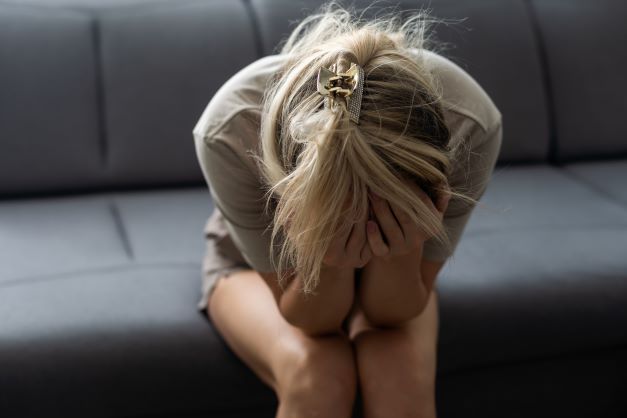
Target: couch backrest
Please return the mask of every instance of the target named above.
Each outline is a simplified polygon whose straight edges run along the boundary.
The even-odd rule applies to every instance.
[[[592,2],[584,0],[531,0],[537,21],[542,53],[546,60],[547,83],[550,87],[547,94],[551,102],[553,133],[556,139],[554,153],[558,162],[568,162],[607,158],[627,158],[627,135],[622,123],[626,121],[627,109],[627,48],[624,43],[627,38],[627,3],[623,0],[596,0]]]
[[[194,0],[146,1],[22,0],[18,3],[0,0],[0,194],[6,197],[15,195],[107,189],[204,184],[193,148],[192,128],[216,89],[235,72],[257,58],[275,52],[278,43],[306,13],[315,9],[322,0]],[[572,2],[512,0],[441,0],[426,4],[434,16],[449,19],[449,23],[435,26],[436,39],[450,43],[444,54],[472,74],[492,97],[504,116],[504,143],[499,163],[544,162],[590,155],[599,156],[626,151],[617,126],[626,82],[620,64],[626,61],[621,45],[603,46],[606,53],[579,66],[582,52],[589,58],[593,52],[562,43],[579,42],[594,47],[595,43],[618,35],[599,30],[614,19],[610,10],[600,11],[595,6],[592,20],[585,0]],[[403,11],[421,6],[414,1],[380,2],[368,12],[372,15],[382,8],[398,4]],[[609,97],[612,110],[596,104],[600,99]],[[590,76],[598,73],[601,66],[606,79]],[[369,5],[371,1],[356,1],[357,6]],[[591,142],[589,135],[601,132]],[[569,17],[560,16],[563,8]]]
[[[212,95],[231,73],[257,58],[253,28],[243,2],[226,0],[211,1],[183,0],[126,5],[119,2],[95,2],[93,7],[51,6],[49,0],[38,7],[0,3],[0,186],[0,193],[7,195],[56,191],[68,192],[97,189],[202,184],[203,179],[194,152],[192,128]],[[237,27],[227,43],[224,36]]]

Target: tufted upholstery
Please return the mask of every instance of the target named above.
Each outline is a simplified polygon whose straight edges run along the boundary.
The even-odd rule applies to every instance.
[[[202,226],[214,207],[195,157],[191,130],[213,93],[235,71],[257,58],[274,52],[282,37],[320,0],[0,0],[0,417],[274,417],[275,395],[238,359],[195,306],[200,290],[200,262],[204,249]],[[619,0],[473,0],[439,0],[430,3],[379,1],[380,6],[399,4],[403,10],[428,5],[435,16],[458,22],[434,27],[437,38],[449,44],[445,54],[472,74],[492,97],[504,116],[504,144],[494,177],[452,259],[444,266],[437,283],[441,303],[437,390],[439,417],[625,417],[627,413],[627,143],[624,128],[627,52],[623,44],[627,4]]]

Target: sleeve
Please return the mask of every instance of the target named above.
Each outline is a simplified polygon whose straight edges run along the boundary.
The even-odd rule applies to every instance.
[[[475,199],[480,200],[488,186],[500,152],[502,141],[502,121],[499,117],[498,122],[484,132],[477,123],[471,134],[479,137],[471,137],[470,143],[472,144],[469,150],[461,150],[460,157],[455,160],[455,166],[448,181],[452,188]],[[450,253],[434,237],[426,240],[423,247],[423,258],[432,261],[444,261],[453,254],[458,244],[476,205],[453,197],[450,201],[443,217],[443,222],[452,246]]]
[[[228,142],[217,138],[209,138],[194,134],[197,157],[205,179],[209,187],[211,196],[216,209],[222,213],[225,225],[233,242],[237,247],[248,264],[257,271],[266,272],[274,271],[270,260],[271,218],[264,214],[264,198],[259,176],[250,170],[250,164],[246,161],[247,157],[231,147]]]

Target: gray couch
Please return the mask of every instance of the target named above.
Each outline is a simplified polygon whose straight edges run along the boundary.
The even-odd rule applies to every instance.
[[[74,0],[0,0],[0,417],[274,417],[275,395],[239,360],[195,305],[200,293],[200,261],[204,251],[203,225],[213,206],[194,153],[192,128],[215,90],[236,70],[273,50],[294,23],[319,2],[255,0],[86,1]],[[504,144],[496,172],[455,253],[443,269],[437,283],[440,296],[437,397],[439,417],[626,417],[627,413],[627,141],[625,134],[627,50],[624,46],[627,4],[620,0],[439,0],[429,3],[399,2],[403,9],[429,5],[436,16],[464,21],[436,27],[437,38],[450,43],[446,55],[464,68],[482,84],[504,115]]]

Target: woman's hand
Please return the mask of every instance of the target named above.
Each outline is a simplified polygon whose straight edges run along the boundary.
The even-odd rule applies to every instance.
[[[412,223],[410,217],[403,211],[395,205],[369,192],[372,207],[376,216],[376,221],[370,219],[367,223],[367,235],[370,248],[374,256],[389,258],[414,252],[428,238],[418,226]],[[422,200],[426,203],[441,220],[450,200],[450,193],[443,193],[435,205],[427,194],[414,182],[406,181],[407,185],[419,195]],[[382,234],[386,237],[387,245],[384,240]]]
[[[361,268],[367,264],[373,256],[368,241],[366,231],[366,223],[368,220],[368,213],[366,212],[364,217],[361,219],[345,232],[335,237],[330,246],[323,260],[324,266],[348,268]]]

